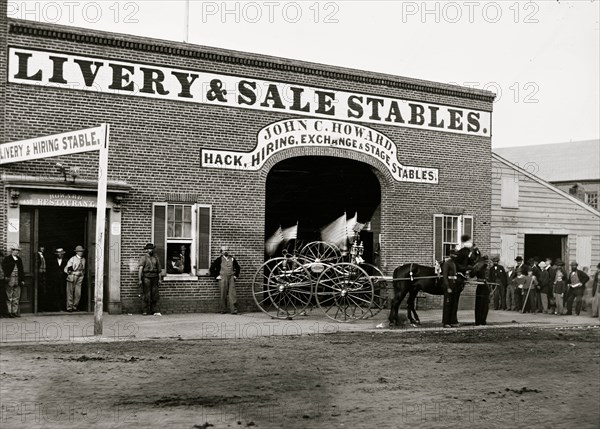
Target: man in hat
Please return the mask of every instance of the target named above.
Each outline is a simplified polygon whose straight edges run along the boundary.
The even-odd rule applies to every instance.
[[[491,283],[495,283],[493,300],[494,310],[506,310],[506,296],[507,274],[505,268],[499,264],[500,257],[495,255],[492,259],[492,267],[490,267],[488,275],[488,281]]]
[[[600,315],[599,306],[600,308],[600,291],[598,287],[599,285],[600,263],[597,264],[597,269],[595,273],[593,278],[592,289],[592,317],[599,317]]]
[[[543,314],[549,313],[549,304],[551,300],[551,291],[552,287],[550,280],[550,276],[549,272],[550,266],[544,261],[539,262],[540,276],[538,280],[539,288],[539,292],[542,309]]]
[[[75,255],[69,259],[65,268],[64,271],[67,275],[66,280],[67,285],[66,288],[66,293],[67,297],[66,302],[68,312],[79,311],[78,306],[81,295],[81,289],[85,274],[86,263],[85,258],[82,257],[85,250],[80,244],[74,249]]]
[[[524,262],[522,257],[518,255],[515,259],[516,264],[512,275],[511,276],[511,280],[517,277],[517,270],[520,269],[525,276],[528,272],[529,268]]]
[[[575,299],[576,306],[575,310],[577,315],[579,315],[581,310],[583,297],[585,290],[585,285],[589,280],[589,276],[584,272],[578,269],[578,263],[574,261],[570,263],[571,271],[567,277],[567,281],[566,283],[568,288],[567,297],[567,315],[572,315],[572,310],[573,302]]]
[[[48,302],[46,307],[48,310],[61,311],[66,310],[66,279],[67,275],[65,271],[68,260],[65,256],[66,253],[62,247],[57,247],[54,253],[54,256],[47,261],[47,278],[49,294],[48,295]]]
[[[456,298],[458,286],[457,281],[457,270],[455,261],[457,256],[457,251],[453,248],[449,253],[449,257],[446,257],[442,265],[442,284],[444,295],[443,308],[442,323],[444,328],[451,328],[453,320],[454,306],[459,302]]]
[[[228,303],[231,314],[238,314],[238,310],[235,286],[235,282],[240,274],[240,266],[237,260],[231,255],[229,253],[227,246],[221,246],[221,255],[212,262],[210,269],[210,274],[219,281],[220,291],[220,313],[228,313]]]
[[[152,243],[148,243],[144,248],[144,255],[140,257],[138,264],[138,278],[139,284],[142,289],[142,315],[148,315],[152,314],[156,316],[161,316],[159,309],[159,287],[162,282],[162,268],[159,260],[154,254],[154,250],[156,246]]]
[[[2,270],[4,278],[7,301],[6,300],[7,306],[8,316],[12,318],[16,317],[20,317],[19,308],[19,304],[21,288],[24,284],[24,273],[23,262],[19,255],[21,248],[17,245],[11,246],[11,254],[2,259]]]

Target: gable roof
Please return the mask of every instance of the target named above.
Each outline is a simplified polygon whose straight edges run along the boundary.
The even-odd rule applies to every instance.
[[[560,182],[600,180],[600,139],[573,142],[501,148],[494,148],[493,152],[544,180],[550,182]]]
[[[587,211],[599,217],[600,219],[600,212],[582,201],[576,198],[564,191],[541,179],[530,172],[492,152],[492,158],[504,164],[543,186],[558,194],[562,197],[571,200],[571,201]]]

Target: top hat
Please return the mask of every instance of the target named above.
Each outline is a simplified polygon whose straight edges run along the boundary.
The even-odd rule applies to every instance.
[[[561,259],[557,259],[555,262],[555,265],[559,266],[563,266],[565,265],[563,261]]]
[[[461,242],[465,242],[470,240],[471,239],[470,235],[466,234],[465,234],[461,236]]]
[[[153,249],[156,247],[153,243],[147,243],[144,248],[144,250]]]
[[[57,248],[54,253],[58,254],[62,254],[66,253],[63,248]]]
[[[574,261],[570,263],[570,266],[578,266],[578,263],[575,261]]]
[[[515,259],[515,261],[520,262],[524,261],[523,260],[523,259],[521,256],[517,256]]]
[[[516,273],[519,274],[519,273],[523,273],[523,271],[521,267],[520,267],[516,269]]]
[[[499,262],[500,260],[499,256],[494,256],[492,259],[493,262]]]
[[[76,247],[74,251],[77,252],[82,252],[86,250],[80,245],[79,245],[77,246]]]

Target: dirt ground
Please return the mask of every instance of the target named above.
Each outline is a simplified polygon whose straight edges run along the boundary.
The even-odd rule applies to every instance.
[[[168,340],[52,345],[2,345],[0,366],[1,428],[164,428],[254,427],[259,428],[409,428],[466,427],[499,428],[513,427],[598,428],[600,423],[600,329],[595,327],[443,330],[416,332],[386,331],[292,337],[269,337],[239,340]]]

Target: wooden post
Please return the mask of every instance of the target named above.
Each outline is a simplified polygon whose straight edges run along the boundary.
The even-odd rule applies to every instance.
[[[104,132],[104,140],[99,151],[98,183],[97,196],[96,231],[95,274],[95,294],[94,317],[94,335],[102,335],[103,331],[103,291],[104,287],[103,282],[104,277],[105,231],[106,206],[108,171],[108,155],[109,133],[110,128],[108,124],[102,124]]]

